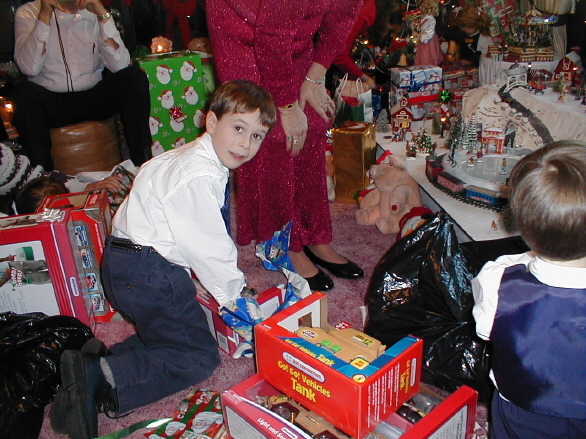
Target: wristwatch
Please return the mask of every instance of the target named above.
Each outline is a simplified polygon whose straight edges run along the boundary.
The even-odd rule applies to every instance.
[[[104,15],[98,16],[97,17],[97,18],[99,21],[103,21],[108,19],[112,17],[111,13],[110,12],[106,12]]]

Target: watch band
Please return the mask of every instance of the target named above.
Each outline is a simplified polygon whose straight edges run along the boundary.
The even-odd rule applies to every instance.
[[[99,21],[103,21],[108,19],[112,17],[111,13],[110,12],[106,12],[104,15],[98,16],[97,17],[97,18]]]

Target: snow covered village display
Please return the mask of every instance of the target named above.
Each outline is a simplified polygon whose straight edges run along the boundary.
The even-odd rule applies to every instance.
[[[558,93],[551,89],[546,89],[544,95],[537,95],[523,86],[513,86],[524,83],[526,72],[522,69],[509,76],[510,81],[499,89],[494,86],[483,86],[465,93],[462,114],[454,119],[444,146],[450,151],[440,157],[429,156],[426,165],[427,178],[445,191],[467,202],[500,210],[507,201],[507,181],[512,169],[521,157],[555,140],[569,138],[586,141],[586,117],[578,100],[572,99],[563,104],[558,102]]]

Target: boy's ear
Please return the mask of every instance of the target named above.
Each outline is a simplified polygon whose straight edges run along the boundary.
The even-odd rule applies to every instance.
[[[212,111],[208,111],[206,115],[206,131],[211,134],[214,130],[216,124],[218,120],[217,115]]]

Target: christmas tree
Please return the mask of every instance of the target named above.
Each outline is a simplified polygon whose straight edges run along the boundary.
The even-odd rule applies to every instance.
[[[428,155],[433,154],[432,142],[431,137],[427,132],[427,131],[424,127],[423,129],[418,135],[418,143],[420,151]]]
[[[383,109],[379,115],[376,122],[376,130],[377,132],[386,133],[390,132],[391,130],[389,123],[388,115],[386,109]]]

